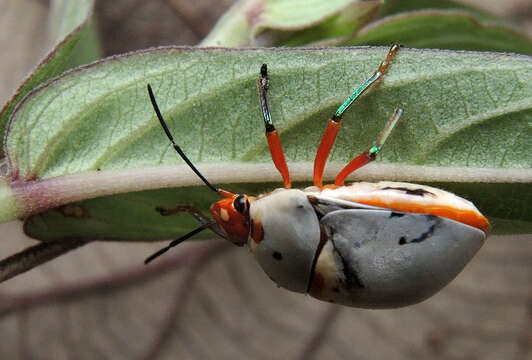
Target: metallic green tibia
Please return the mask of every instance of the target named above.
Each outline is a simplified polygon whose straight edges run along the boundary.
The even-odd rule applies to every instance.
[[[355,100],[375,82],[382,76],[381,72],[377,71],[351,94],[346,100],[338,109],[335,114],[335,117],[340,118],[343,114],[351,105]]]

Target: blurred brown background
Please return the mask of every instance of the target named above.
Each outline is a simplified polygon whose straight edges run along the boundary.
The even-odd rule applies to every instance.
[[[269,281],[245,251],[217,242],[199,242],[185,244],[157,266],[148,270],[139,264],[158,244],[94,243],[0,285],[0,358],[79,359],[186,358],[197,359],[243,358],[266,359],[292,358],[399,359],[532,359],[532,236],[492,237],[465,271],[445,290],[422,304],[398,310],[376,311],[352,309],[329,305],[279,289]],[[189,0],[117,0],[97,2],[96,13],[105,56],[148,47],[171,44],[196,44],[206,35],[217,19],[233,1]],[[3,0],[0,15],[0,43],[4,50],[0,71],[2,104],[50,47],[46,31],[49,5],[45,0]],[[469,0],[465,2],[494,12],[515,23],[525,32],[532,34],[532,4],[527,0],[492,1]],[[34,242],[21,235],[19,222],[1,225],[0,253],[2,258]]]

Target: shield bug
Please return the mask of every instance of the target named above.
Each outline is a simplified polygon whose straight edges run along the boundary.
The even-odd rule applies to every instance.
[[[344,186],[344,180],[350,173],[374,160],[403,114],[403,109],[396,109],[373,146],[356,157],[340,171],[333,184],[323,186],[322,177],[325,164],[341,124],[342,115],[354,101],[384,76],[400,46],[393,45],[375,73],[352,93],[330,119],[316,154],[314,165],[313,186],[300,190],[292,188],[289,173],[278,134],[272,122],[267,95],[269,84],[266,64],[262,65],[258,82],[259,97],[271,156],[284,181],[284,188],[256,197],[233,193],[214,187],[195,167],[175,142],[158,108],[152,89],[148,84],[149,95],[154,109],[166,134],[181,157],[209,188],[223,197],[210,208],[214,221],[203,218],[192,210],[188,209],[199,218],[203,225],[171,243],[146,259],[146,264],[179,243],[208,228],[237,245],[247,245],[266,274],[281,287],[297,292],[309,294],[318,299],[350,306],[368,308],[391,308],[410,305],[428,298],[447,284],[461,271],[483,244],[490,226],[487,220],[472,203],[451,193],[428,186],[397,182],[359,183]],[[164,215],[182,210],[180,209],[161,210]]]

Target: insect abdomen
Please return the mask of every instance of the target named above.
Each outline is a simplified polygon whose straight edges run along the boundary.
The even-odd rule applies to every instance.
[[[355,210],[334,211],[323,217],[320,222],[327,235],[327,241],[318,257],[309,289],[309,294],[319,299],[346,305],[367,308],[393,308],[413,304],[423,300],[434,294],[452,280],[470,260],[482,245],[486,236],[484,232],[456,221],[431,215],[401,213],[385,210]]]

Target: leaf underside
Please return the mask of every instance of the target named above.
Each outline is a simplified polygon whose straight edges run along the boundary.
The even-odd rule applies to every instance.
[[[61,179],[63,175],[95,170],[108,171],[157,165],[183,164],[171,148],[155,117],[146,92],[146,83],[152,84],[160,107],[178,143],[198,166],[222,162],[227,172],[231,172],[231,162],[261,163],[270,161],[257,98],[256,81],[261,63],[268,63],[271,83],[269,95],[273,119],[279,131],[288,162],[312,162],[327,119],[351,91],[373,73],[387,52],[386,48],[259,49],[244,50],[181,48],[162,48],[111,58],[72,72],[34,92],[17,110],[11,120],[6,139],[11,180]],[[531,168],[532,132],[531,128],[532,60],[525,56],[484,53],[402,49],[384,79],[360,99],[346,115],[331,157],[334,162],[344,163],[371,145],[395,107],[405,108],[405,116],[378,160],[383,163],[426,165],[444,169],[448,167],[501,168],[510,170]],[[104,207],[111,215],[113,206],[126,208],[122,214],[112,220],[103,216],[96,230],[97,238],[136,238],[133,224],[145,216],[152,216],[154,226],[143,232],[154,234],[152,239],[178,235],[194,223],[187,214],[172,219],[160,217],[152,207],[176,203],[195,203],[205,210],[212,197],[204,187],[191,190],[182,188],[178,190],[160,190],[80,203],[84,207]],[[530,222],[529,184],[521,184],[525,197],[513,190],[511,177],[486,183],[480,175],[477,179],[464,183],[464,192],[457,193],[472,200],[489,216],[505,221]],[[25,229],[34,236],[43,237],[45,232],[61,237],[81,226],[61,225],[66,217],[54,211],[29,219]],[[148,203],[145,209],[127,211],[127,201]],[[249,173],[234,174],[233,184],[248,183]],[[251,185],[243,189],[253,193],[272,187]],[[87,224],[87,230],[80,230],[83,236],[95,236]],[[150,230],[166,222],[160,234]],[[122,230],[110,231],[115,223],[123,224]],[[382,179],[392,178],[393,174],[382,173]],[[480,204],[497,205],[493,210]],[[100,216],[104,210],[90,210]],[[453,184],[444,187],[452,190]]]
[[[10,117],[17,104],[24,99],[27,94],[40,85],[59,75],[68,69],[94,61],[100,57],[100,51],[96,31],[90,17],[94,4],[94,0],[79,0],[75,2],[67,1],[58,1],[54,2],[50,20],[51,24],[50,35],[56,41],[56,45],[42,61],[24,81],[10,100],[0,111],[0,158],[3,157],[4,145],[4,134]]]

